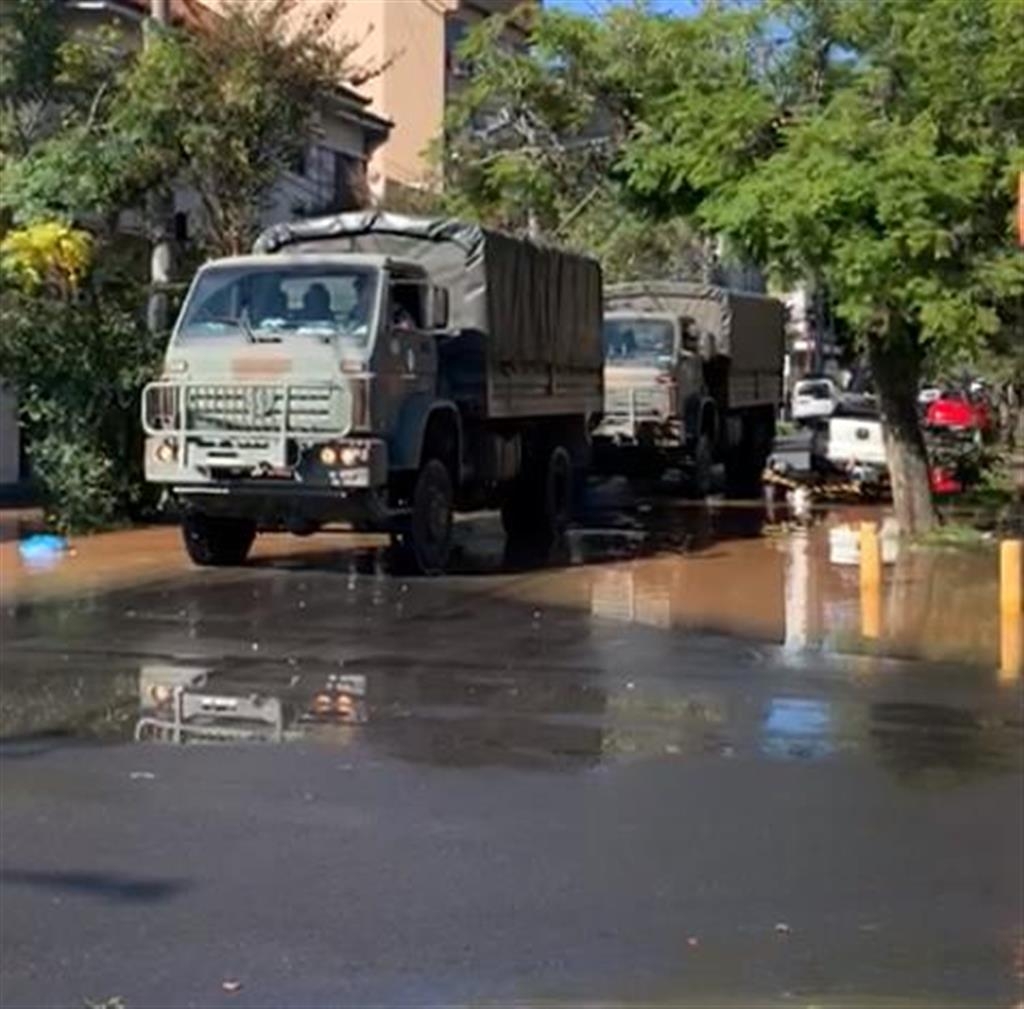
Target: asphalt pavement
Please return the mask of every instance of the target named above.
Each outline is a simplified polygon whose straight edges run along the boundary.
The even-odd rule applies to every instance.
[[[893,660],[790,647],[757,628],[745,634],[684,627],[607,575],[639,561],[636,529],[587,532],[553,560],[492,552],[443,579],[409,579],[391,571],[379,549],[278,557],[238,571],[196,571],[60,600],[10,603],[3,614],[0,716],[0,1003],[4,1006],[173,1006],[680,1005],[1009,1006],[1021,999],[1023,717],[1019,684],[1002,682],[983,664]],[[676,562],[714,580],[715,555],[680,532]],[[175,685],[206,707],[184,727],[172,714]],[[756,610],[762,589],[738,579],[731,606]],[[748,535],[742,521],[720,535]]]

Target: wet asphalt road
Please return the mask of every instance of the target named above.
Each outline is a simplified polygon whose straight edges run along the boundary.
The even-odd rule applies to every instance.
[[[557,571],[496,558],[439,581],[391,575],[374,551],[268,562],[239,572],[196,572],[142,588],[9,608],[2,617],[0,999],[3,1006],[70,1006],[120,996],[127,1007],[558,1004],[1011,1006],[1020,996],[1022,894],[1021,693],[980,668],[848,658],[594,615],[587,579],[617,552],[615,537],[591,537],[566,560],[593,562]],[[130,741],[141,715],[152,714],[152,685],[189,681],[209,697],[270,699],[281,704],[284,741],[176,745]]]

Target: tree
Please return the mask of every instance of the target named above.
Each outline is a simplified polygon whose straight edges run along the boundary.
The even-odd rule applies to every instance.
[[[981,341],[1013,323],[1012,302],[1024,292],[1024,263],[1011,244],[1013,181],[1024,160],[1024,24],[1013,4],[990,0],[961,4],[904,0],[851,4],[836,0],[777,0],[749,10],[710,6],[687,26],[665,24],[665,31],[689,42],[688,55],[648,97],[622,163],[631,192],[653,207],[691,216],[703,227],[727,236],[784,277],[819,276],[836,300],[836,309],[867,350],[880,399],[898,520],[907,533],[921,533],[936,522],[915,399],[922,361],[975,353]]]
[[[303,6],[299,0],[273,0],[260,4],[233,4],[195,30],[149,28],[154,34],[142,51],[129,55],[119,50],[120,69],[98,74],[105,51],[101,35],[56,46],[57,75],[79,99],[66,113],[60,128],[4,167],[0,200],[18,222],[25,223],[48,216],[70,218],[143,206],[147,195],[173,185],[189,187],[198,195],[203,209],[205,246],[213,254],[233,254],[247,249],[260,228],[260,219],[276,183],[304,149],[321,112],[343,82],[363,82],[382,68],[353,65],[352,54],[360,42],[332,43],[329,28],[340,12],[336,5]],[[49,0],[18,0],[23,4],[40,4]]]
[[[142,480],[142,437],[138,422],[138,389],[156,370],[160,348],[143,326],[138,311],[140,288],[104,268],[97,245],[88,233],[51,222],[9,232],[0,246],[0,374],[17,386],[21,419],[27,429],[33,469],[50,514],[60,529],[75,531],[101,527],[122,518],[137,515],[146,498]]]
[[[435,153],[443,178],[442,205],[453,215],[469,217],[499,228],[586,250],[601,257],[607,280],[640,276],[697,276],[710,268],[699,237],[681,220],[660,221],[628,204],[614,169],[635,121],[644,76],[656,55],[650,51],[656,38],[649,21],[628,10],[611,10],[603,23],[557,10],[541,13],[527,8],[513,14],[529,31],[529,47],[516,49],[503,43],[507,18],[491,17],[470,32],[459,49],[460,64],[469,69],[468,81],[448,107],[444,136]]]

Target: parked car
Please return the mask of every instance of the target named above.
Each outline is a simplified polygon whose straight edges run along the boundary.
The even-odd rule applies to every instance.
[[[934,435],[943,436],[968,437],[976,441],[988,440],[994,429],[993,417],[987,402],[983,397],[971,395],[964,391],[947,391],[928,406],[925,416],[925,428]]]
[[[795,383],[791,398],[791,414],[794,421],[804,422],[832,417],[840,400],[840,393],[835,383],[830,378],[822,377],[820,378],[805,378]]]

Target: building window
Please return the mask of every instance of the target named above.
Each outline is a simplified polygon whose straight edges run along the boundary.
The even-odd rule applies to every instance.
[[[454,16],[447,16],[445,23],[445,61],[446,77],[451,80],[459,80],[467,78],[471,75],[471,66],[465,61],[460,59],[457,50],[468,31],[466,23]]]
[[[366,167],[363,158],[317,144],[309,152],[306,180],[299,189],[307,194],[312,203],[309,213],[337,213],[361,208],[366,205]]]

